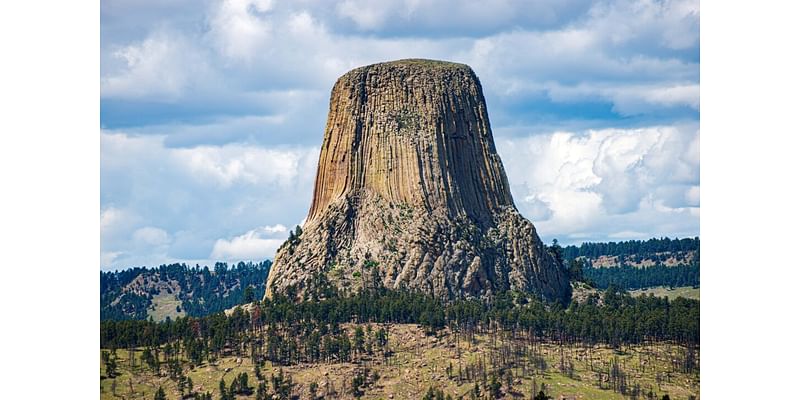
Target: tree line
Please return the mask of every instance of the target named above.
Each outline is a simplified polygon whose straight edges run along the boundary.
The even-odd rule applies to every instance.
[[[405,291],[381,290],[348,297],[339,297],[295,303],[282,296],[256,303],[249,312],[238,308],[228,316],[218,313],[203,317],[188,317],[160,322],[132,320],[109,320],[101,322],[101,348],[126,348],[167,345],[166,351],[173,351],[176,345],[197,362],[219,355],[225,346],[239,346],[249,343],[255,335],[266,332],[266,339],[254,347],[261,356],[280,365],[289,365],[301,362],[347,360],[354,353],[360,352],[365,344],[344,332],[342,323],[417,323],[433,334],[446,326],[468,335],[497,328],[545,340],[591,343],[603,343],[615,346],[657,340],[692,345],[699,344],[699,301],[681,298],[671,301],[651,296],[633,297],[611,286],[601,295],[593,295],[584,303],[573,302],[566,308],[557,303],[546,303],[509,292],[498,295],[493,301],[461,300],[447,303],[423,294]],[[383,339],[375,339],[380,330],[369,333],[379,348],[383,347]]]
[[[580,246],[570,245],[564,247],[564,256],[567,261],[579,257],[596,258],[600,256],[613,256],[646,255],[668,252],[677,252],[700,251],[700,237],[677,239],[663,238],[653,238],[646,240],[633,240],[617,242],[584,242]]]
[[[700,286],[700,268],[698,264],[667,267],[663,265],[659,265],[639,268],[626,265],[608,268],[594,268],[586,266],[583,269],[583,276],[586,281],[591,282],[594,287],[604,289],[612,285],[616,285],[631,290],[660,286],[678,287],[683,286]]]

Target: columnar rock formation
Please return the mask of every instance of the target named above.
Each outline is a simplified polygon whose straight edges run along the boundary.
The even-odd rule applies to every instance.
[[[320,155],[313,200],[302,234],[280,247],[268,279],[267,296],[289,290],[299,297],[310,294],[323,278],[345,292],[378,286],[419,290],[447,299],[466,297],[487,297],[504,290],[516,290],[552,300],[565,300],[569,295],[568,277],[546,250],[533,225],[516,211],[502,163],[495,149],[481,86],[474,72],[467,65],[427,60],[403,60],[356,68],[338,79],[332,90],[329,113]]]

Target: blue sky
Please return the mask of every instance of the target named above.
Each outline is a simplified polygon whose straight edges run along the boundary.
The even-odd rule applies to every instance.
[[[518,209],[535,224],[542,238],[566,243],[700,235],[699,144],[699,1],[436,1],[296,1],[104,0],[101,5],[101,268],[111,269],[176,261],[203,262],[269,259],[294,225],[301,223],[308,209],[331,88],[337,77],[353,67],[412,56],[469,63],[482,81],[497,147],[505,166]]]

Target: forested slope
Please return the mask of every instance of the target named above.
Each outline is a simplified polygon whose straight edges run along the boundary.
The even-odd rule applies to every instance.
[[[137,267],[126,270],[100,273],[101,320],[146,319],[152,316],[156,319],[161,319],[154,313],[160,304],[166,302],[176,310],[168,316],[180,316],[185,315],[198,317],[221,311],[247,301],[261,298],[264,294],[265,282],[271,266],[270,260],[259,263],[240,263],[230,266],[226,263],[216,263],[213,269],[198,266],[190,267],[185,264],[162,265],[154,268]]]
[[[682,286],[700,286],[700,240],[696,237],[683,239],[653,238],[645,241],[635,240],[620,242],[584,243],[579,246],[570,245],[562,248],[556,242],[551,248],[552,252],[561,254],[565,268],[570,268],[571,280],[583,280],[600,289],[604,289],[612,285],[630,290],[659,286],[677,287]]]

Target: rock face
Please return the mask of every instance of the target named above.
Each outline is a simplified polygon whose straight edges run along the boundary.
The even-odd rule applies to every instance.
[[[344,74],[334,85],[320,156],[312,204],[301,235],[279,248],[268,279],[266,296],[281,292],[306,297],[323,278],[345,292],[380,286],[424,291],[442,298],[485,297],[510,289],[553,300],[567,300],[571,292],[566,272],[556,264],[537,235],[534,226],[516,211],[500,158],[495,149],[481,86],[474,72],[467,65],[427,60],[403,60],[361,67]]]

